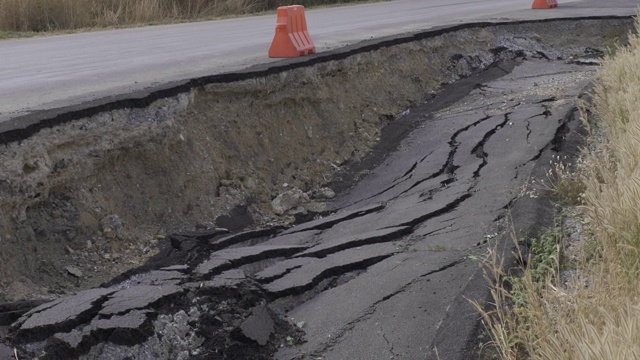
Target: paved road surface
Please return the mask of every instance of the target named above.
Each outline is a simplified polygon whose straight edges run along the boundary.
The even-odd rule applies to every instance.
[[[248,66],[273,61],[265,56],[274,31],[275,15],[196,23],[149,27],[4,41],[0,42],[0,122],[37,111],[79,104],[96,99],[116,95],[120,95],[170,82],[201,76],[244,69]],[[524,0],[487,1],[483,0],[398,0],[389,2],[308,11],[307,17],[311,33],[319,52],[372,38],[429,28],[434,26],[481,20],[534,19],[539,18],[633,13],[638,2],[629,0],[609,1],[602,5],[590,0],[562,0],[559,9],[530,11],[530,1]]]

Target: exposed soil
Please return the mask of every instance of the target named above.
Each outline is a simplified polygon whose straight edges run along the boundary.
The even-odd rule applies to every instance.
[[[236,230],[248,225],[284,225],[325,210],[325,202],[333,196],[325,184],[341,191],[384,157],[385,151],[395,147],[403,132],[402,115],[405,110],[423,104],[455,82],[501,61],[522,57],[562,59],[589,58],[595,48],[602,53],[626,32],[632,21],[611,19],[505,25],[461,30],[410,43],[385,47],[366,53],[244,81],[208,84],[171,98],[157,100],[150,108],[115,110],[43,130],[28,138],[3,145],[0,149],[0,251],[0,302],[47,298],[96,286],[127,270],[138,266],[154,255],[172,232],[225,226]],[[386,139],[382,131],[389,123],[397,127]],[[376,145],[380,149],[374,157],[365,158]]]

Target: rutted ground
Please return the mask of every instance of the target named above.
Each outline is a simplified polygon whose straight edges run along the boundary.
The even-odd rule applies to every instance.
[[[537,196],[527,187],[533,166],[561,150],[565,134],[578,126],[574,104],[596,69],[592,66],[575,64],[577,58],[591,60],[604,52],[604,42],[624,34],[632,22],[594,21],[571,23],[514,25],[465,30],[294,71],[242,83],[210,85],[148,111],[122,111],[121,116],[73,122],[38,134],[49,140],[32,149],[50,149],[44,163],[19,163],[37,137],[7,145],[5,151],[13,151],[15,167],[36,175],[22,188],[8,190],[37,192],[44,202],[11,196],[2,209],[24,209],[22,222],[8,216],[4,230],[53,219],[41,229],[76,219],[67,231],[84,226],[73,238],[60,238],[56,246],[85,246],[86,235],[102,226],[101,232],[90,239],[93,247],[109,246],[109,254],[119,253],[114,244],[146,245],[155,234],[199,224],[210,229],[171,234],[148,266],[97,288],[41,305],[23,315],[33,304],[16,305],[4,311],[4,324],[12,323],[7,341],[44,358],[227,358],[296,358],[357,359],[420,358],[433,355],[433,348],[447,349],[445,358],[461,356],[467,349],[459,343],[473,331],[473,317],[452,313],[470,284],[479,281],[478,266],[469,255],[479,254],[484,239],[499,230],[500,220],[517,198]],[[287,229],[276,225],[290,221],[294,212],[323,209],[317,201],[300,202],[277,217],[271,200],[292,186],[312,196],[346,160],[357,161],[373,145],[388,120],[403,129],[398,136],[396,150],[383,160],[355,186],[324,206],[334,213]],[[262,229],[231,234],[215,228],[215,219],[241,204]],[[438,86],[491,64],[490,70],[468,78],[450,94],[442,94],[452,105],[445,107],[439,97],[396,118],[401,109],[425,101]],[[83,262],[94,249],[73,249],[61,260]],[[40,243],[32,226],[33,238],[17,239],[40,250],[52,248],[52,243]],[[66,154],[80,151],[85,145],[89,149],[53,170]],[[37,271],[38,258],[26,258],[26,267]],[[50,203],[61,188],[66,191],[60,203]],[[555,36],[561,29],[569,41]],[[82,279],[81,287],[92,283],[92,279]],[[70,135],[70,144],[57,143]],[[52,180],[39,186],[37,179]],[[107,128],[112,136],[103,141]]]

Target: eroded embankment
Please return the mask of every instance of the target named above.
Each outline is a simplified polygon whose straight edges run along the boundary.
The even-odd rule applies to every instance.
[[[422,104],[445,85],[500,61],[522,57],[566,59],[605,51],[631,27],[631,19],[609,19],[601,20],[564,21],[473,27],[424,35],[421,40],[387,46],[270,75],[240,81],[209,83],[172,97],[161,99],[145,108],[125,108],[71,121],[43,130],[23,140],[10,142],[1,147],[0,198],[0,300],[16,300],[60,293],[96,285],[121,272],[144,262],[164,234],[178,230],[259,223],[284,223],[292,221],[295,214],[322,211],[324,198],[331,197],[331,191],[319,190],[350,164],[357,162],[380,140],[381,128],[397,119],[405,109]]]

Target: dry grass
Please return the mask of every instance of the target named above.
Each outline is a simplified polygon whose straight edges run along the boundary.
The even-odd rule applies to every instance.
[[[629,47],[617,49],[615,58],[608,58],[599,72],[595,91],[594,106],[596,123],[592,125],[589,149],[583,152],[577,184],[574,175],[561,168],[557,182],[559,191],[568,186],[572,189],[580,189],[580,218],[582,222],[581,241],[587,244],[577,259],[573,278],[565,284],[556,276],[549,276],[542,280],[533,278],[534,269],[526,269],[521,277],[513,278],[504,273],[497,254],[492,252],[487,277],[493,284],[493,305],[491,309],[480,309],[494,347],[494,356],[503,359],[640,359],[640,287],[638,283],[640,270],[640,37],[631,34]],[[557,269],[550,269],[551,274],[556,274]],[[640,24],[636,23],[636,31],[640,30]]]
[[[87,28],[141,25],[142,24],[165,23],[209,19],[227,16],[248,14],[275,9],[279,6],[288,5],[295,3],[307,6],[314,6],[350,2],[358,2],[362,0],[303,0],[299,1],[287,0],[0,0],[0,32],[37,32],[57,30],[71,30]]]

